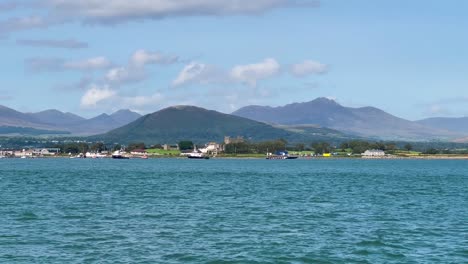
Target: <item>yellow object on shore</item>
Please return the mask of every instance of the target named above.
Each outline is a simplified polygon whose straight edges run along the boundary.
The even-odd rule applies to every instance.
[[[331,157],[331,153],[323,153],[323,157]]]

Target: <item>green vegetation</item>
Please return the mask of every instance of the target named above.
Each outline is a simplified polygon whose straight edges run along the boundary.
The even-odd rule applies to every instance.
[[[290,142],[300,143],[315,140],[336,142],[351,138],[342,136],[339,132],[328,129],[323,129],[315,127],[297,127],[293,128],[279,127],[274,127],[267,124],[232,115],[229,115],[196,107],[186,106],[175,107],[167,108],[152,114],[147,115],[127,125],[104,134],[87,138],[91,141],[117,142],[125,144],[132,142],[143,142],[148,145],[153,144],[172,144],[181,141],[190,140],[197,144],[203,144],[210,141],[222,142],[225,136],[241,136],[247,140],[255,142],[284,138]]]
[[[136,143],[131,143],[126,147],[127,151],[131,151],[139,149],[145,149],[146,147],[144,143],[143,142],[140,142]]]
[[[309,140],[289,142],[286,137],[274,140],[265,140],[261,141],[251,140],[247,140],[244,142],[225,145],[225,152],[216,154],[220,157],[263,157],[268,152],[273,153],[280,150],[288,150],[290,154],[305,156],[321,155],[325,153],[330,153],[334,156],[343,157],[360,157],[360,154],[369,149],[379,149],[384,151],[388,154],[404,157],[426,156],[443,155],[441,156],[460,155],[468,155],[468,144],[464,143],[438,142],[402,142],[380,141],[350,140],[341,142]],[[89,140],[89,138],[41,137],[0,137],[0,150],[10,149],[51,148],[59,148],[61,153],[66,154],[70,153],[74,154],[88,152],[114,151],[122,148],[130,151],[134,149],[147,149],[147,152],[156,156],[179,156],[181,152],[178,150],[163,150],[161,144],[148,145],[141,141],[135,141],[127,145],[118,140],[112,141]],[[186,150],[192,150],[194,141],[185,139],[191,139],[184,136],[185,140],[177,141],[182,148]]]
[[[56,144],[49,147],[58,148],[59,148],[61,153],[67,154],[69,153],[73,154],[84,153],[88,152],[90,149],[90,145],[87,143],[81,142],[83,143],[76,143],[74,142],[72,143]]]
[[[179,156],[181,152],[178,150],[173,150],[155,149],[148,149],[146,150],[148,154],[152,154],[164,156]]]
[[[229,144],[225,145],[225,154],[260,154],[264,155],[268,152],[272,152],[284,150],[286,149],[287,142],[283,139],[272,141],[267,141],[255,143],[256,142],[245,142]]]
[[[180,150],[184,151],[185,150],[189,150],[194,148],[194,145],[192,141],[180,141],[178,144]]]

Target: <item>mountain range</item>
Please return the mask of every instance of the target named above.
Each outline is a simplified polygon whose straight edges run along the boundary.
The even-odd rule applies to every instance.
[[[322,127],[326,127],[363,137],[366,137],[391,140],[449,140],[468,134],[467,131],[455,130],[448,126],[439,126],[440,122],[418,121],[420,122],[411,121],[394,116],[379,109],[374,107],[367,107],[355,108],[342,106],[335,101],[325,98],[318,98],[309,102],[288,104],[288,105],[278,107],[262,106],[253,105],[244,107],[232,113],[234,115],[272,124],[292,125],[309,124],[314,124]],[[464,120],[451,120],[456,123]]]
[[[33,135],[44,134],[61,134],[84,135],[90,135],[104,133],[111,130],[129,123],[142,116],[129,110],[120,110],[110,115],[106,114],[102,114],[93,118],[87,119],[71,113],[64,113],[55,109],[47,110],[35,113],[23,113],[4,106],[0,106],[0,134],[7,134]]]
[[[318,98],[309,102],[289,104],[281,107],[259,106],[246,106],[229,115],[193,106],[174,106],[143,116],[129,110],[120,110],[112,114],[103,114],[87,119],[71,113],[66,113],[56,110],[48,110],[35,113],[22,113],[4,106],[0,106],[0,134],[34,135],[47,134],[65,134],[81,136],[98,135],[91,137],[105,139],[115,142],[141,141],[155,143],[173,143],[183,139],[188,139],[198,142],[216,140],[221,142],[224,136],[240,136],[253,140],[263,140],[284,138],[291,142],[303,141],[307,142],[320,140],[327,141],[334,141],[353,138],[365,138],[379,140],[424,141],[434,140],[462,142],[468,141],[468,118],[432,118],[416,121],[412,121],[397,117],[374,107],[353,108],[340,105],[336,101],[325,98]]]
[[[310,128],[313,132],[303,129],[302,132],[297,127],[295,130],[276,127],[260,122],[240,117],[222,113],[193,106],[173,106],[144,116],[124,126],[101,135],[91,137],[91,139],[109,142],[129,143],[130,142],[144,142],[148,144],[162,143],[176,143],[182,140],[191,140],[198,143],[204,143],[211,141],[222,142],[225,136],[229,136],[236,137],[240,136],[247,140],[256,141],[273,140],[281,138],[288,140],[288,142],[307,142],[311,140],[335,140],[340,137],[345,138],[347,136],[339,132],[328,129],[316,128]]]

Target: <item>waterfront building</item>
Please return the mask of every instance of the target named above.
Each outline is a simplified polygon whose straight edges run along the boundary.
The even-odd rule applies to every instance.
[[[361,155],[365,157],[380,157],[385,156],[385,152],[381,150],[377,150],[373,149],[374,150],[367,150],[363,153]]]

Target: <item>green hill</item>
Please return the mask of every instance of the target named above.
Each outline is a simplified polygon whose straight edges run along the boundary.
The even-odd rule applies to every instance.
[[[225,136],[230,136],[234,137],[241,136],[250,141],[257,141],[272,140],[281,138],[285,139],[289,142],[309,142],[314,140],[314,134],[297,132],[274,127],[263,123],[236,116],[221,113],[192,106],[176,106],[170,107],[154,113],[146,115],[129,124],[101,135],[90,137],[91,140],[100,140],[110,143],[116,142],[125,144],[131,142],[145,142],[146,144],[167,143],[174,143],[184,140],[191,140],[197,143],[205,143],[211,141],[222,142]],[[324,135],[319,135],[321,139],[326,138]]]

